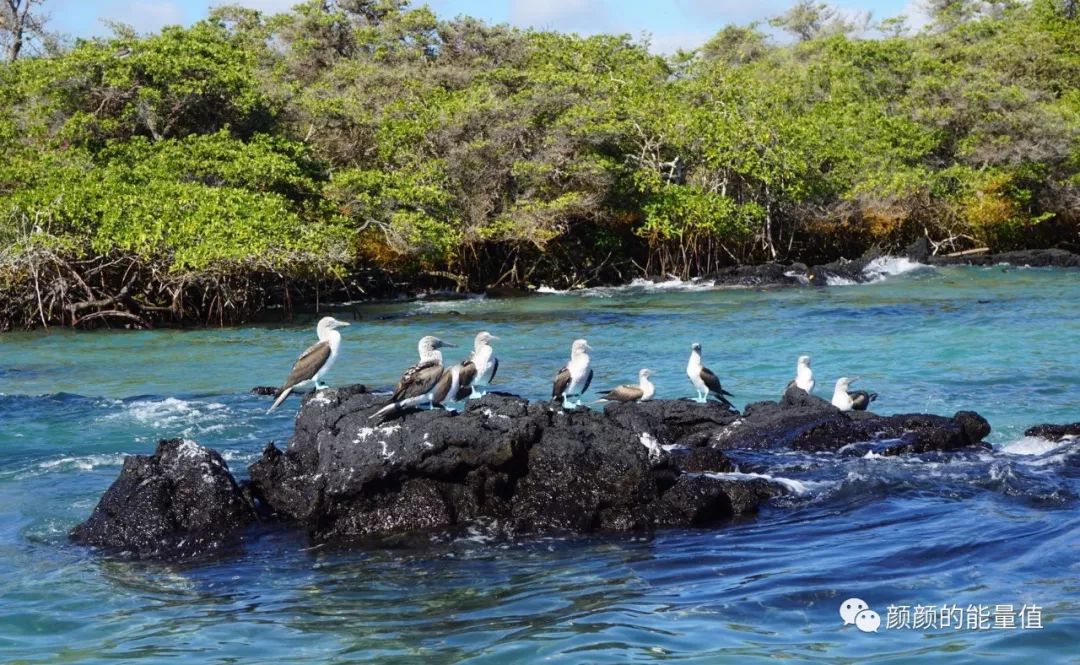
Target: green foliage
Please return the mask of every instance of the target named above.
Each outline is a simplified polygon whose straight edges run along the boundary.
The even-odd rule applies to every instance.
[[[217,8],[207,21],[143,37],[121,27],[112,38],[79,42],[65,52],[0,65],[0,241],[46,243],[84,254],[123,252],[158,262],[172,272],[258,269],[293,274],[342,271],[372,266],[403,272],[448,270],[488,281],[525,260],[549,264],[618,261],[690,273],[721,262],[855,250],[871,242],[900,243],[915,233],[1000,248],[1077,239],[1080,214],[1080,25],[1060,0],[1011,3],[933,2],[936,24],[909,37],[900,18],[877,26],[887,39],[858,39],[861,22],[826,5],[804,1],[772,22],[799,36],[796,44],[777,45],[755,26],[726,26],[697,51],[665,59],[624,34],[587,37],[490,25],[465,17],[443,20],[402,0],[310,0],[277,17],[238,7]]]

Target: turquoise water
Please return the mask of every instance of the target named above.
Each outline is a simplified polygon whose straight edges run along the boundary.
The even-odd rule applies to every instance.
[[[298,532],[254,528],[232,557],[198,564],[167,565],[111,560],[67,542],[66,531],[86,517],[120,469],[124,454],[149,452],[160,437],[185,436],[220,450],[241,477],[268,440],[287,441],[298,401],[267,417],[268,399],[246,394],[252,386],[277,384],[314,334],[311,324],[193,331],[15,333],[0,338],[0,662],[348,662],[367,659],[389,662],[621,662],[634,661],[745,662],[753,657],[825,662],[998,660],[1002,662],[1080,662],[1080,443],[1053,444],[1021,435],[1031,424],[1080,421],[1080,271],[997,268],[919,269],[865,285],[770,291],[702,288],[684,284],[645,285],[518,299],[360,305],[337,313],[353,322],[329,382],[388,386],[414,357],[416,338],[431,333],[466,346],[479,328],[501,335],[499,389],[544,398],[575,336],[591,341],[597,388],[632,381],[640,367],[651,367],[660,398],[692,395],[683,371],[691,341],[703,341],[706,363],[719,374],[738,405],[779,396],[801,352],[813,355],[819,395],[828,396],[837,376],[862,376],[858,386],[879,392],[878,413],[979,411],[992,423],[994,452],[884,459],[848,454],[760,453],[738,457],[741,471],[770,474],[797,490],[753,519],[706,531],[663,531],[652,535],[492,540],[484,535],[434,539],[429,548],[379,550],[314,547]],[[885,619],[887,605],[1039,605],[1043,629],[882,629],[873,635],[842,624],[838,605],[852,595],[864,599]]]

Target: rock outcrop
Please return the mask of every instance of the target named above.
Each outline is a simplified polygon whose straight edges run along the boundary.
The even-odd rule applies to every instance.
[[[75,541],[132,552],[140,556],[178,556],[221,548],[258,514],[301,526],[317,541],[328,542],[460,529],[480,525],[491,532],[514,534],[649,530],[661,527],[711,526],[755,513],[764,502],[791,491],[766,476],[738,473],[730,455],[772,448],[887,454],[947,451],[980,444],[991,428],[973,412],[960,412],[950,418],[919,414],[882,417],[867,412],[842,413],[825,401],[793,388],[778,402],[752,403],[742,415],[716,403],[665,400],[608,405],[602,410],[567,410],[497,392],[469,402],[462,412],[419,411],[377,426],[369,417],[385,400],[359,385],[310,393],[303,401],[293,436],[284,451],[270,443],[250,469],[250,482],[239,488],[219,455],[190,441],[162,441],[154,455],[131,457],[90,518],[71,533]]]
[[[1080,437],[1080,422],[1068,424],[1043,424],[1034,426],[1028,429],[1024,433],[1025,436],[1039,437],[1055,442],[1060,442],[1068,438],[1073,438]]]
[[[189,440],[173,439],[159,442],[153,456],[134,455],[126,458],[120,476],[103,495],[90,517],[70,533],[74,541],[149,558],[182,558],[217,550],[229,544],[237,530],[255,519],[255,513],[231,474],[224,459],[216,452]]]
[[[731,470],[732,465],[721,452],[705,448],[709,431],[738,417],[719,405],[664,401],[609,406],[605,412],[582,409],[566,412],[509,395],[491,394],[470,402],[463,412],[421,411],[379,426],[368,418],[381,405],[381,399],[346,388],[323,391],[305,402],[297,421],[296,433],[284,452],[271,445],[250,469],[253,492],[274,511],[307,527],[318,540],[384,535],[404,531],[457,527],[481,521],[510,532],[626,530],[711,523],[754,512],[762,501],[786,490],[761,480],[729,481],[706,474]]]
[[[926,452],[931,450],[946,451],[977,445],[991,432],[986,420],[974,412],[960,411],[950,418],[923,414],[907,414],[881,416],[868,412],[841,412],[830,403],[797,388],[790,388],[779,402],[761,402],[747,405],[744,416],[716,433],[712,445],[723,450],[789,448],[808,451],[837,450],[857,444],[878,454],[889,455]]]

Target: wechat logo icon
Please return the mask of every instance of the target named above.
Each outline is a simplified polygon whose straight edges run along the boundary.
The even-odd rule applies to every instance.
[[[845,625],[854,624],[861,632],[877,632],[881,624],[881,620],[880,615],[871,609],[866,602],[858,598],[849,598],[840,605],[839,613]]]

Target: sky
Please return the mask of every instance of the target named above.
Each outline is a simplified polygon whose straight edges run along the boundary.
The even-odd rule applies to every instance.
[[[591,34],[600,33],[628,33],[635,36],[649,34],[652,51],[670,54],[680,48],[687,49],[699,46],[727,23],[743,25],[783,13],[796,0],[595,0],[426,0],[413,0],[414,6],[428,5],[442,18],[469,15],[494,23],[508,23],[516,26]],[[120,21],[142,33],[155,31],[166,25],[177,24],[188,25],[206,16],[210,7],[222,4],[236,4],[272,13],[288,10],[297,0],[235,0],[231,2],[216,0],[45,0],[45,10],[50,16],[51,29],[76,37],[108,35],[107,21]],[[830,3],[850,12],[872,12],[874,20],[905,14],[918,26],[925,22],[920,0],[844,0]]]

